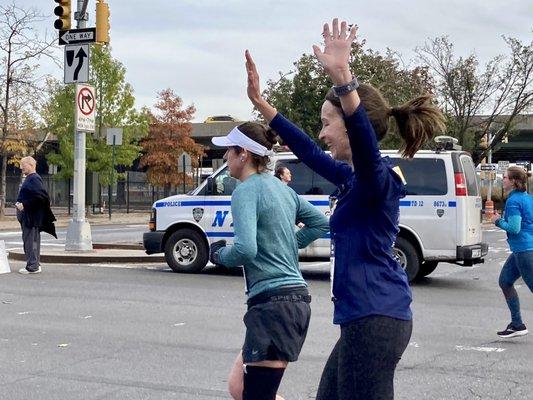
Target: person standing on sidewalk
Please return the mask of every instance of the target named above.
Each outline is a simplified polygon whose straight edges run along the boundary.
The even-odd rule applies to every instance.
[[[227,136],[212,138],[213,145],[227,147],[224,158],[227,162],[230,175],[242,182],[232,193],[231,206],[235,236],[233,246],[226,246],[225,241],[214,242],[210,248],[210,259],[213,264],[229,267],[243,266],[246,292],[248,296],[247,311],[243,319],[246,327],[246,333],[242,349],[235,361],[228,380],[228,386],[231,396],[237,400],[268,400],[281,399],[277,392],[288,363],[296,361],[304,343],[309,325],[311,312],[310,305],[311,298],[299,267],[298,258],[298,248],[303,248],[329,231],[328,219],[318,209],[300,197],[289,187],[273,176],[267,168],[277,134],[273,130],[259,123],[247,122],[236,127]],[[295,221],[302,221],[306,225],[296,232],[294,227]]]
[[[514,284],[521,276],[529,289],[533,292],[533,197],[526,192],[527,181],[528,175],[525,170],[519,167],[509,167],[503,176],[503,190],[510,192],[505,205],[504,217],[502,217],[496,212],[492,219],[494,224],[507,232],[507,239],[512,253],[505,262],[499,278],[499,285],[502,290],[511,314],[511,322],[505,330],[497,332],[498,337],[509,338],[526,335],[528,331],[521,318],[519,297]]]
[[[317,46],[313,46],[315,55],[334,85],[327,95],[321,111],[322,128],[319,137],[331,151],[332,158],[327,154],[302,131],[282,115],[261,96],[258,73],[249,52],[245,53],[248,78],[248,96],[252,103],[300,160],[338,187],[336,205],[330,219],[332,250],[332,297],[334,304],[334,323],[340,325],[340,338],[331,353],[323,371],[317,394],[317,400],[386,400],[394,398],[393,382],[395,369],[409,342],[412,330],[411,291],[405,273],[394,256],[393,245],[398,231],[400,199],[405,196],[405,185],[387,158],[381,156],[377,142],[388,133],[391,116],[397,122],[399,135],[403,138],[402,155],[411,158],[420,147],[436,133],[444,130],[445,119],[441,111],[431,103],[431,95],[420,96],[399,107],[390,107],[378,90],[369,85],[359,85],[350,70],[349,65],[352,44],[355,39],[356,27],[348,29],[347,24],[334,18],[331,31],[328,24],[324,24],[323,33],[325,47],[323,51]]]
[[[20,162],[20,167],[25,178],[20,188],[15,206],[17,210],[17,218],[21,225],[24,251],[26,258],[26,267],[19,270],[20,274],[35,274],[41,272],[40,259],[40,232],[44,231],[57,238],[54,225],[55,217],[50,208],[50,199],[48,194],[43,185],[42,179],[36,171],[36,160],[32,157],[28,156],[23,158]]]

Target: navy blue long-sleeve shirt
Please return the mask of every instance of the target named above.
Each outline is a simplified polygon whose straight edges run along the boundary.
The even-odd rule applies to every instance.
[[[330,219],[330,228],[334,261],[332,280],[332,293],[334,297],[334,323],[341,324],[372,315],[381,315],[409,321],[412,317],[410,306],[412,297],[406,274],[393,256],[392,247],[399,229],[399,199],[405,196],[405,187],[400,177],[393,171],[388,159],[381,157],[375,134],[364,108],[361,104],[354,114],[345,118],[352,154],[353,167],[346,163],[334,160],[320,148],[303,132],[279,113],[275,117],[270,124],[299,159],[316,172],[338,187],[338,198],[335,210]]]

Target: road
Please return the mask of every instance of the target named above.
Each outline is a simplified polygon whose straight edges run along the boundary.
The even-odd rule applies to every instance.
[[[24,276],[14,273],[0,276],[0,398],[14,400],[38,397],[42,400],[77,399],[226,399],[227,372],[242,343],[244,331],[242,316],[245,311],[242,278],[238,272],[228,274],[212,268],[199,275],[174,274],[163,263],[139,266],[44,265],[42,275]],[[531,399],[533,391],[533,334],[519,339],[500,340],[494,332],[505,327],[509,319],[507,308],[497,285],[499,270],[508,253],[504,235],[500,230],[485,230],[485,238],[492,247],[485,264],[470,269],[443,263],[432,275],[413,285],[414,332],[409,346],[398,368],[396,376],[396,399]],[[314,399],[323,365],[338,335],[338,329],[331,324],[332,308],[329,298],[328,263],[301,263],[313,297],[313,314],[308,337],[299,361],[289,367],[279,392],[289,399]],[[520,281],[517,289],[521,297],[524,321],[533,323],[533,296]],[[12,263],[13,271],[23,263]]]

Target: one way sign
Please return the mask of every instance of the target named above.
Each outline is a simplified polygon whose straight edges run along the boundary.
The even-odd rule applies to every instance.
[[[89,45],[77,45],[65,46],[64,69],[64,84],[73,83],[86,83],[89,79]]]

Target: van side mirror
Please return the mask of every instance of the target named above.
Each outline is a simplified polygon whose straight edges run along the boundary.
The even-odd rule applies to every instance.
[[[212,177],[208,177],[207,180],[207,195],[212,195],[216,194],[216,182],[214,178]]]

